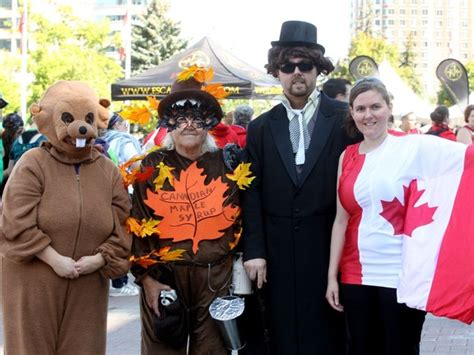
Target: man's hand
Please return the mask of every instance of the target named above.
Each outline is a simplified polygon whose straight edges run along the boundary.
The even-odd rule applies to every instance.
[[[171,290],[170,286],[163,284],[149,276],[145,276],[142,281],[143,288],[145,292],[145,298],[148,305],[154,312],[158,317],[160,316],[158,304],[158,300],[161,290]]]
[[[84,256],[79,259],[75,264],[75,268],[81,276],[82,275],[89,274],[101,268],[105,265],[105,260],[102,255],[103,254],[98,253],[97,254],[89,256]]]
[[[266,260],[262,258],[254,258],[256,259],[251,259],[244,262],[244,267],[250,279],[257,282],[257,286],[259,289],[262,288],[264,282],[267,283],[266,274]]]

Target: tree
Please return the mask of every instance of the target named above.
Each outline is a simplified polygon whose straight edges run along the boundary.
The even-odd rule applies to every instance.
[[[167,59],[176,53],[185,49],[187,45],[187,41],[179,38],[181,30],[179,24],[168,18],[167,13],[169,9],[169,4],[163,0],[152,0],[148,7],[146,14],[139,17],[139,23],[132,25],[132,46],[131,61],[132,73],[139,73],[153,66],[155,66]]]
[[[4,114],[16,111],[19,111],[20,107],[20,94],[19,96],[20,88],[19,81],[14,79],[19,75],[21,67],[21,62],[19,57],[11,54],[7,51],[2,50],[0,53],[0,95],[10,104],[2,110]]]
[[[107,21],[97,23],[81,19],[73,15],[71,8],[67,7],[58,7],[59,20],[53,22],[48,20],[40,14],[33,14],[31,18],[31,44],[29,58],[29,72],[34,73],[34,80],[30,87],[31,91],[30,103],[38,100],[46,88],[58,80],[78,80],[86,82],[96,89],[99,95],[103,97],[110,97],[110,84],[123,76],[122,69],[120,65],[106,54],[107,48],[118,44],[118,37],[109,37],[110,27]]]
[[[418,94],[422,94],[423,90],[421,82],[419,77],[416,73],[416,69],[417,65],[416,60],[416,55],[413,49],[415,45],[413,37],[413,32],[410,32],[406,40],[405,49],[400,55],[400,64],[397,71],[402,78],[407,82],[414,92]]]
[[[455,104],[457,104],[456,103],[452,97],[443,85],[441,85],[439,90],[437,94],[437,104],[440,105],[451,106]],[[470,93],[474,92],[474,61],[469,61],[471,62],[464,63],[468,76],[469,86],[469,91]],[[474,104],[474,102],[470,102],[470,104]]]

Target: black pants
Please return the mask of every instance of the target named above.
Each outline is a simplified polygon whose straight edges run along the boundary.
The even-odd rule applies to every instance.
[[[371,286],[342,284],[342,300],[349,330],[350,338],[349,355],[419,355],[419,345],[426,312],[409,308],[404,304],[397,304],[396,289]]]

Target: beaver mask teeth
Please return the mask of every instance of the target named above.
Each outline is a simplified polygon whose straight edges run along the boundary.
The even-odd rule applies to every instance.
[[[76,138],[76,148],[82,148],[86,146],[86,139],[82,138]]]

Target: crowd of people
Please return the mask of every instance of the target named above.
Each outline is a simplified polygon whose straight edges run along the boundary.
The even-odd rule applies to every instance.
[[[2,256],[3,296],[5,347],[6,354],[105,354],[107,295],[140,296],[141,354],[231,354],[216,322],[208,312],[214,299],[227,296],[232,289],[234,252],[243,252],[244,268],[254,287],[254,293],[246,299],[251,306],[255,297],[265,306],[246,308],[247,344],[239,354],[419,355],[422,328],[428,306],[408,301],[399,284],[419,281],[404,277],[412,271],[404,262],[408,247],[404,235],[414,236],[414,231],[438,218],[415,215],[424,222],[408,230],[413,223],[409,202],[420,197],[417,183],[424,186],[471,167],[457,162],[474,156],[471,146],[474,135],[474,105],[467,106],[464,113],[466,125],[453,132],[449,125],[449,109],[438,105],[431,114],[430,129],[421,130],[412,111],[401,116],[398,128],[392,113],[392,97],[381,80],[368,77],[352,83],[344,79],[328,79],[320,89],[316,86],[319,74],[329,75],[335,68],[317,39],[317,27],[304,21],[283,22],[279,39],[271,42],[266,69],[283,87],[280,103],[256,118],[250,105],[241,105],[225,115],[217,98],[207,91],[202,67],[184,77],[178,77],[158,107],[159,125],[140,142],[129,131],[129,123],[118,113],[109,114],[109,100],[99,98],[87,84],[65,80],[52,85],[30,111],[37,129],[25,131],[23,119],[15,112],[3,118],[2,149],[3,158],[0,251]],[[468,277],[457,295],[457,318],[470,322],[474,317],[474,280]],[[450,190],[437,183],[431,193],[449,200]],[[175,315],[163,298],[174,291]],[[129,281],[128,272],[133,273],[135,286]],[[443,311],[443,303],[436,314],[452,315]],[[452,157],[453,163],[446,164],[446,156]]]

